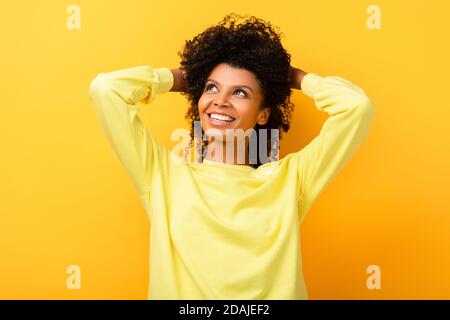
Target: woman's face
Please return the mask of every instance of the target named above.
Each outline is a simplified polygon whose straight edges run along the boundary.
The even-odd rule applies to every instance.
[[[225,63],[221,63],[214,68],[207,79],[201,96],[198,103],[198,107],[200,119],[204,131],[209,137],[208,130],[212,129],[220,130],[220,136],[214,135],[215,139],[223,137],[227,129],[232,129],[232,132],[237,129],[242,129],[244,133],[249,129],[254,128],[257,123],[263,125],[268,121],[270,108],[266,107],[260,110],[260,106],[263,100],[263,93],[255,74],[245,69],[235,68]]]

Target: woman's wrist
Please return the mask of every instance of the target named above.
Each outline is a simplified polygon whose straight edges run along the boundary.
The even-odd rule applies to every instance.
[[[291,66],[290,70],[289,79],[289,83],[291,88],[295,88],[296,89],[301,90],[301,86],[304,76],[308,73],[298,68],[293,67]]]
[[[170,69],[172,72],[174,79],[174,83],[170,91],[175,92],[180,92],[184,91],[185,87],[185,80],[183,71],[179,68],[173,68],[175,69]]]

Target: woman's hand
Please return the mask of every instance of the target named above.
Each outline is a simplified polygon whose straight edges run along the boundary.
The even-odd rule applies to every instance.
[[[296,68],[291,66],[290,68],[289,79],[289,83],[291,88],[293,88],[301,90],[301,85],[303,78],[303,77],[308,73],[298,68]]]
[[[170,91],[175,92],[180,92],[184,91],[186,83],[185,85],[185,82],[184,73],[180,68],[177,68],[173,69],[169,69],[171,70],[174,77],[174,83]]]

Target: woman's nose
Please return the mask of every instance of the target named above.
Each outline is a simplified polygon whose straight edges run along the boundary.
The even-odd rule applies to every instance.
[[[224,92],[223,94],[219,94],[215,96],[214,103],[216,105],[229,105],[229,101],[228,98]]]

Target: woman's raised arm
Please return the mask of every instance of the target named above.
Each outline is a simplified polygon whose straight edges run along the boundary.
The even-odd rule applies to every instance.
[[[301,221],[324,188],[333,180],[346,164],[350,160],[366,139],[370,128],[375,116],[375,107],[373,102],[363,90],[355,84],[344,78],[337,76],[324,76],[314,73],[309,73],[302,79],[302,92],[313,99],[316,107],[320,111],[326,112],[329,116],[323,125],[319,134],[307,145],[295,154],[298,164],[298,171],[299,187],[298,196],[301,203],[299,213],[299,221]]]
[[[167,160],[167,151],[154,138],[144,126],[138,115],[139,106],[138,101],[148,105],[155,99],[156,95],[166,93],[172,88],[174,80],[170,69],[164,67],[160,68],[154,68],[148,64],[135,67],[117,70],[98,74],[91,82],[89,90],[89,96],[105,133],[116,154],[131,177],[140,195],[148,195],[151,190],[153,176],[159,172],[161,163]]]

